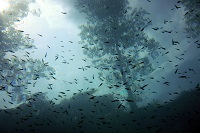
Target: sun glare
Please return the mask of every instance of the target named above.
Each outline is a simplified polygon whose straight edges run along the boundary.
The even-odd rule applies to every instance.
[[[0,0],[0,11],[1,13],[4,9],[5,10],[9,8],[9,4],[7,0]]]

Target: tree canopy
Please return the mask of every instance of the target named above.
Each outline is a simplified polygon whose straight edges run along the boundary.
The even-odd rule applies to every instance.
[[[186,11],[185,15],[184,15],[187,26],[185,29],[188,34],[190,35],[194,38],[195,38],[199,37],[200,33],[199,28],[200,30],[200,0],[182,0],[181,2],[183,6],[184,6]]]
[[[18,30],[14,27],[16,27],[16,22],[19,22],[28,15],[29,7],[29,1],[25,0],[18,0],[14,1],[9,1],[10,8],[0,13],[0,58],[1,62],[0,67],[1,75],[0,79],[2,86],[1,85],[1,90],[9,91],[6,88],[11,87],[21,93],[20,91],[26,88],[31,81],[35,80],[35,81],[39,78],[45,78],[50,79],[54,73],[54,69],[47,64],[42,61],[38,59],[32,59],[30,56],[30,50],[36,48],[33,43],[33,39],[30,38],[28,34],[23,35],[25,34],[23,30]],[[20,50],[26,50],[23,56],[19,56],[15,54],[15,53]],[[9,58],[5,57],[9,54]]]
[[[76,5],[77,9],[81,12],[86,13],[87,23],[80,26],[81,31],[79,35],[80,35],[81,39],[80,43],[83,44],[84,53],[94,61],[92,61],[96,68],[103,70],[111,70],[106,72],[105,71],[107,82],[111,84],[111,88],[116,86],[116,88],[125,86],[128,93],[128,99],[133,100],[132,92],[139,88],[139,85],[135,82],[139,75],[144,75],[149,73],[153,68],[147,56],[140,56],[140,52],[144,52],[145,51],[150,54],[158,49],[159,43],[152,38],[150,38],[144,33],[145,28],[151,24],[151,20],[147,17],[148,13],[141,8],[137,9],[133,9],[128,6],[128,1],[124,1],[118,0],[119,1],[111,0],[112,1],[105,0],[101,1],[97,0],[77,0]]]

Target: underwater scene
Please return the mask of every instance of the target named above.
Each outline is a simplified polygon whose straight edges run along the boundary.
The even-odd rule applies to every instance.
[[[0,0],[0,122],[0,133],[112,133],[191,133],[200,132],[200,0],[86,0]]]

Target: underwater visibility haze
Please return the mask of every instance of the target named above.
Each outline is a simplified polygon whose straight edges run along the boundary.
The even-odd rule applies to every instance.
[[[143,133],[147,132],[158,133],[179,132],[183,133],[200,132],[200,58],[200,0],[86,0],[0,0],[0,114],[0,133],[7,133],[21,132],[46,133],[56,132],[71,133]]]

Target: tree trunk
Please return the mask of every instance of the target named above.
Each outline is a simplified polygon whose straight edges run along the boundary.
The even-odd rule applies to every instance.
[[[120,72],[122,76],[122,80],[125,85],[125,88],[128,94],[128,98],[126,99],[131,100],[131,102],[130,102],[129,103],[131,111],[134,111],[136,108],[136,104],[137,103],[133,102],[132,101],[134,101],[133,93],[129,84],[126,79],[125,73],[123,67],[123,62],[122,64],[123,60],[122,58],[121,51],[119,49],[118,45],[116,43],[116,48],[119,59],[120,65]]]

